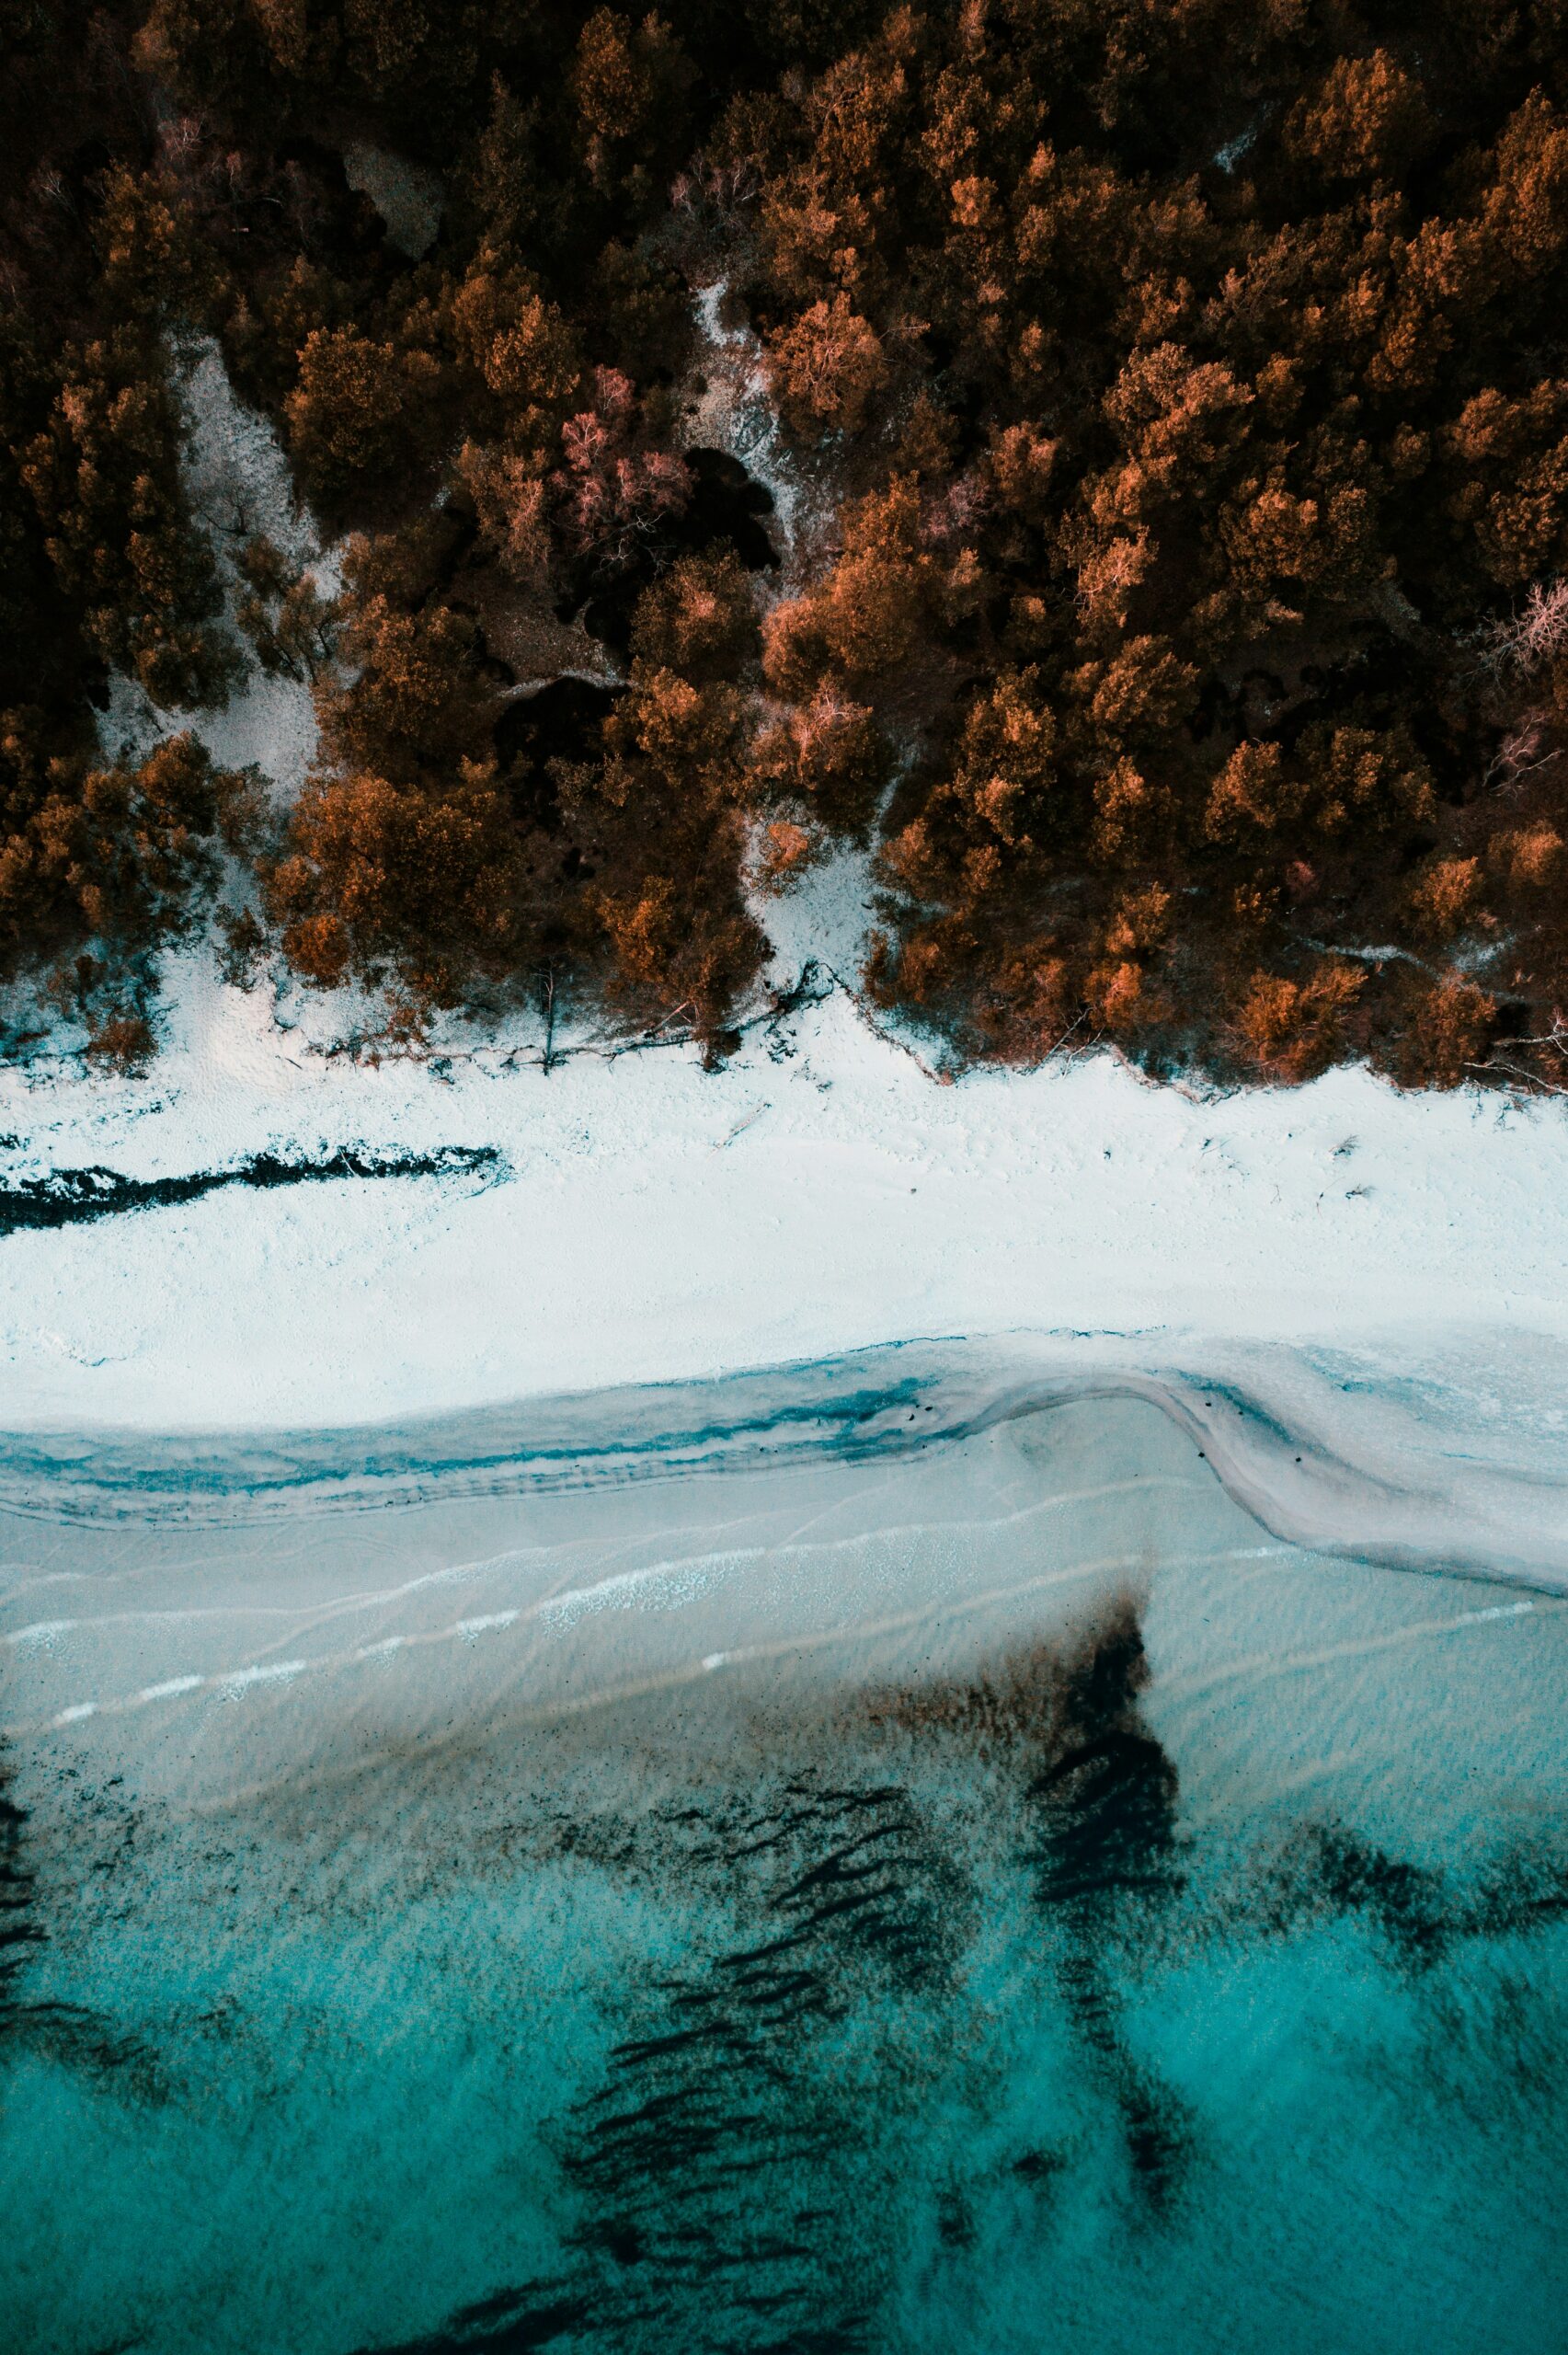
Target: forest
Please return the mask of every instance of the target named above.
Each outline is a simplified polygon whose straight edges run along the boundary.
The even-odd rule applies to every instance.
[[[0,979],[86,1026],[89,1054],[132,1065],[153,1048],[159,952],[214,926],[231,967],[382,992],[389,1030],[418,1042],[436,1012],[564,1003],[693,1037],[720,1058],[764,971],[766,896],[845,844],[867,858],[879,914],[860,987],[962,1058],[1023,1065],[1100,1041],[1151,1072],[1294,1083],[1358,1057],[1406,1086],[1568,1084],[1568,0],[990,0],[889,8],[872,0],[670,1],[646,16],[542,0],[0,0]],[[189,356],[205,338],[280,439],[300,498],[343,554],[332,596],[260,533],[223,563],[182,467]],[[692,431],[705,293],[724,334],[753,336],[801,519],[787,548],[767,491]],[[320,742],[292,805],[212,760],[189,728],[257,666],[311,684]],[[143,757],[109,756],[101,717],[117,676],[152,698],[169,730]],[[376,203],[368,154],[411,200]]]

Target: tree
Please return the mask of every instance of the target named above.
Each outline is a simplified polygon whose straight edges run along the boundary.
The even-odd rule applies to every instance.
[[[452,299],[452,321],[459,356],[478,375],[493,402],[496,419],[509,453],[540,456],[551,447],[578,393],[584,372],[578,340],[557,305],[545,297],[532,271],[488,245],[475,257]]]
[[[554,547],[550,518],[550,491],[541,461],[470,441],[464,443],[457,459],[457,475],[472,500],[481,536],[512,581],[537,592],[548,592],[554,578]]]
[[[372,982],[392,975],[418,998],[438,1005],[456,1003],[477,976],[516,970],[521,874],[516,843],[506,805],[488,769],[464,760],[449,784],[399,784],[364,770],[309,777],[290,817],[284,850],[266,876],[269,913],[282,928],[283,953],[305,979],[330,987],[351,976]]]
[[[63,354],[64,373],[45,424],[20,454],[19,475],[41,525],[43,547],[63,597],[79,614],[84,636],[99,658],[132,669],[155,701],[170,706],[221,703],[234,674],[234,649],[217,624],[221,601],[210,544],[191,514],[178,474],[180,426],[163,354],[124,330]]]
[[[893,770],[892,750],[869,706],[855,702],[825,683],[806,702],[790,707],[784,718],[761,729],[750,754],[751,789],[766,799],[780,799],[809,814],[832,833],[864,834]]]
[[[983,982],[977,998],[977,1031],[987,1051],[1001,1062],[1027,1065],[1042,1062],[1072,1040],[1085,1012],[1082,978],[1057,937],[1049,934],[1007,951]]]
[[[1165,340],[1151,350],[1133,351],[1104,396],[1104,412],[1141,476],[1141,498],[1150,500],[1182,490],[1195,496],[1203,494],[1245,439],[1253,396],[1221,361],[1199,362],[1180,344]]]
[[[499,706],[498,692],[479,676],[479,638],[473,618],[436,601],[406,611],[383,589],[366,589],[364,569],[371,553],[362,546],[349,564],[349,592],[341,612],[340,644],[347,672],[321,677],[315,691],[326,762],[407,782],[427,772],[450,773],[463,756],[480,753]]]
[[[1304,798],[1317,831],[1327,838],[1353,834],[1364,843],[1369,836],[1428,825],[1436,815],[1436,800],[1431,770],[1402,725],[1387,730],[1352,725],[1335,726],[1320,722],[1303,731],[1297,752]]]
[[[1368,56],[1336,57],[1315,91],[1298,99],[1283,125],[1282,143],[1292,162],[1308,167],[1322,183],[1358,180],[1397,183],[1435,134],[1435,123],[1423,86],[1389,52],[1379,48]]]
[[[1171,996],[1151,981],[1151,970],[1168,941],[1173,917],[1172,894],[1157,883],[1127,893],[1114,910],[1103,931],[1100,959],[1086,975],[1085,993],[1089,1009],[1099,1028],[1111,1036],[1131,1041],[1169,1023],[1175,1009]]]
[[[1235,1017],[1235,1032],[1241,1049],[1264,1077],[1295,1086],[1317,1074],[1341,1053],[1345,1039],[1345,1022],[1364,987],[1365,974],[1342,960],[1321,959],[1300,981],[1260,971],[1252,980]]]
[[[1477,554],[1487,575],[1503,588],[1515,589],[1544,573],[1568,566],[1568,384],[1546,380],[1522,398],[1509,399],[1494,386],[1475,394],[1437,439],[1451,486],[1447,504],[1450,514],[1474,534]]]
[[[667,22],[651,13],[637,27],[608,7],[601,7],[588,19],[579,37],[571,76],[590,178],[606,192],[614,184],[616,160],[634,153],[666,152],[679,144],[686,115],[685,97],[692,77],[692,68]]]
[[[742,672],[760,649],[760,627],[750,579],[728,546],[680,559],[650,584],[639,599],[633,619],[631,644],[634,656],[643,662],[676,671],[690,679],[732,678]]]
[[[238,563],[245,588],[237,601],[236,618],[254,649],[262,670],[269,675],[285,674],[303,684],[312,679],[336,649],[336,609],[332,600],[322,595],[315,580],[292,565],[266,534],[257,534],[246,543]]]
[[[1130,757],[1123,757],[1095,781],[1093,790],[1095,815],[1090,837],[1091,854],[1099,864],[1108,867],[1135,866],[1154,861],[1166,847],[1174,826],[1175,808],[1173,795],[1163,782],[1150,779]]]
[[[1478,910],[1481,893],[1481,864],[1478,857],[1442,857],[1432,863],[1411,891],[1410,900],[1414,924],[1424,938],[1445,942],[1464,929]]]
[[[601,368],[594,372],[594,405],[568,419],[561,432],[562,464],[551,477],[556,526],[568,550],[580,563],[608,573],[625,568],[664,523],[681,513],[691,495],[691,472],[680,455],[654,445],[629,380],[616,370]]]
[[[684,1013],[691,1028],[712,1048],[716,1046],[731,1005],[761,970],[769,945],[754,919],[736,902],[727,908],[692,903],[688,889],[657,874],[647,879],[634,893],[597,892],[594,902],[612,954],[611,993],[630,1009],[663,1022]]]
[[[0,968],[9,975],[90,941],[117,961],[155,948],[178,934],[217,881],[219,850],[252,847],[260,790],[253,775],[217,768],[198,741],[187,731],[160,742],[141,762],[100,764],[42,754],[42,714],[22,710],[6,714],[0,723],[0,787],[4,789],[0,838]]]
[[[949,775],[933,787],[919,814],[885,846],[883,863],[889,877],[918,901],[959,909],[970,920],[980,901],[1003,890],[1036,850],[1037,840],[1059,836],[1063,821],[1057,806],[1059,775],[1055,721],[1041,699],[1038,672],[1001,673],[989,691],[976,698],[967,714]]]
[[[810,693],[831,664],[850,682],[882,679],[910,661],[944,613],[956,615],[978,599],[971,550],[938,553],[925,546],[918,485],[907,476],[853,503],[843,515],[843,549],[817,589],[774,607],[764,624],[764,672],[773,692],[796,699]]]
[[[847,294],[841,291],[830,302],[818,301],[770,338],[769,362],[773,393],[785,418],[798,431],[808,434],[829,429],[852,435],[864,428],[876,397],[888,385],[890,373],[881,341],[869,323],[853,310]]]
[[[1476,1079],[1482,1070],[1497,1015],[1496,1002],[1464,976],[1451,971],[1431,984],[1419,984],[1407,994],[1400,1006],[1398,1025],[1388,1058],[1402,1086],[1451,1088]]]
[[[636,749],[672,788],[733,795],[738,789],[737,754],[742,715],[741,699],[736,689],[722,681],[700,684],[673,671],[635,662],[631,688],[606,725],[606,741],[612,751]]]
[[[440,363],[427,351],[401,349],[390,339],[378,339],[348,327],[311,329],[299,354],[297,384],[283,404],[292,451],[312,499],[332,507],[411,461],[417,465],[429,451],[441,378]]]
[[[1194,713],[1199,675],[1195,666],[1182,661],[1169,640],[1150,634],[1127,638],[1109,662],[1093,667],[1082,682],[1092,689],[1088,712],[1096,733],[1111,748],[1166,745]]]
[[[1245,741],[1237,745],[1209,787],[1203,826],[1209,842],[1233,844],[1249,834],[1266,835],[1277,832],[1299,816],[1304,801],[1304,787],[1286,765],[1283,749],[1277,742]]]

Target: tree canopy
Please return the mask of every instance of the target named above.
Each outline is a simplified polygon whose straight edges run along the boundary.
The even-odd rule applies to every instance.
[[[1147,1064],[1290,1081],[1363,1054],[1406,1084],[1448,1086],[1481,1072],[1557,1086],[1568,1047],[1568,9],[1471,0],[987,0],[743,11],[682,0],[644,16],[545,0],[2,0],[0,28],[0,959],[7,974],[142,952],[192,919],[224,858],[257,869],[260,921],[302,975],[383,982],[414,1005],[481,1004],[556,976],[640,1019],[682,1021],[717,1045],[763,966],[756,900],[840,841],[871,857],[882,908],[865,985],[972,1056],[1025,1061],[1102,1038]],[[195,334],[215,337],[238,390],[272,419],[303,495],[350,547],[336,615],[260,540],[246,549],[236,602],[184,485],[179,354]],[[93,720],[118,672],[177,717],[223,699],[246,659],[315,680],[322,751],[280,831],[180,733],[142,765],[104,761]],[[721,281],[725,333],[748,328],[807,517],[783,573],[732,462],[696,442],[697,293]],[[390,182],[419,197],[429,231],[402,227]]]

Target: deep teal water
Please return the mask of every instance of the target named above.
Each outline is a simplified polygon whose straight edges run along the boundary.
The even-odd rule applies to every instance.
[[[18,1735],[9,1743],[1,2182],[6,2349],[311,2355],[400,2349],[995,2355],[1552,2355],[1568,2342],[1568,1747],[1562,1715],[1568,1617],[1546,1597],[1322,1559],[1271,1545],[1218,1492],[1150,1519],[1160,1546],[1065,1626],[1017,1607],[960,1645],[924,1636],[893,1665],[846,1658],[818,1675],[684,1684],[544,1718],[457,1709],[352,1767],[237,1777],[212,1805],[177,1804],[139,1772],[137,1725],[90,1751]],[[658,1509],[671,1523],[712,1504],[670,1482]],[[911,1567],[929,1537],[898,1522]]]

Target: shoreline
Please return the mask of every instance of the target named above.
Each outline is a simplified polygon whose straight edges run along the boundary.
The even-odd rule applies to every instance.
[[[1139,1399],[1158,1408],[1199,1452],[1233,1499],[1283,1541],[1391,1568],[1448,1572],[1568,1590],[1568,1496],[1558,1399],[1568,1394],[1568,1348],[1502,1331],[1448,1335],[1440,1351],[1399,1334],[1355,1350],[1222,1341],[1196,1335],[1021,1334],[918,1340],[682,1381],[615,1386],[354,1428],[152,1432],[115,1426],[0,1433],[0,1511],[31,1519],[174,1525],[255,1524],[297,1515],[377,1511],[475,1498],[529,1497],[798,1464],[898,1460],[1061,1404]]]
[[[1104,1055],[1030,1074],[974,1074],[943,1087],[863,1024],[844,994],[800,1009],[772,1046],[754,1040],[716,1075],[682,1050],[542,1074],[303,1065],[267,1006],[189,970],[179,1030],[151,1080],[29,1088],[13,1074],[0,1084],[5,1184],[109,1169],[134,1189],[208,1189],[201,1197],[0,1241],[0,1428],[350,1426],[818,1359],[921,1337],[1088,1332],[1311,1348],[1359,1347],[1398,1331],[1416,1354],[1442,1350],[1448,1334],[1491,1327],[1568,1345],[1568,1126],[1561,1108],[1481,1096],[1402,1097],[1362,1071],[1337,1071],[1305,1088],[1202,1099],[1142,1083]],[[211,1179],[265,1160],[267,1167],[375,1166],[410,1172],[269,1188]],[[438,1154],[447,1174],[411,1174]]]

